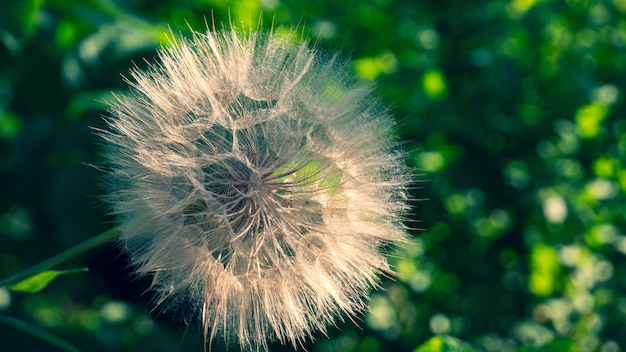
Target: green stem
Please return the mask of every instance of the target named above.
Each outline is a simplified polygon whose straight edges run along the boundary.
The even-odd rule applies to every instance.
[[[57,336],[43,329],[38,327],[16,319],[11,317],[5,316],[0,315],[0,322],[8,325],[37,337],[66,351],[71,352],[79,352],[81,351],[69,343]]]
[[[0,280],[0,287],[11,286],[23,280],[41,272],[49,269],[78,255],[102,244],[110,241],[120,236],[122,232],[119,227],[115,227],[99,234],[56,255],[33,266],[10,277]]]

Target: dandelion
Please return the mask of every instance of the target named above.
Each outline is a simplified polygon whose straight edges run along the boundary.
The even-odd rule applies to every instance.
[[[190,40],[181,40],[159,51],[159,62],[145,71],[132,70],[130,95],[117,97],[111,108],[110,131],[101,133],[109,146],[108,201],[123,230],[122,241],[139,275],[150,275],[157,305],[178,313],[188,322],[200,321],[209,344],[217,336],[240,343],[241,348],[267,349],[269,340],[297,346],[339,320],[362,313],[369,291],[379,285],[378,275],[392,272],[383,253],[387,246],[397,244],[406,237],[401,225],[406,206],[406,186],[410,176],[391,131],[392,120],[371,95],[372,85],[354,85],[345,74],[345,64],[334,58],[325,57],[304,43],[296,44],[295,34],[253,31],[242,34],[234,29],[194,34]]]

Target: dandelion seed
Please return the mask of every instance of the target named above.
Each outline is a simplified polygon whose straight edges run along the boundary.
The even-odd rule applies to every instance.
[[[354,316],[365,310],[368,291],[378,286],[378,274],[390,272],[383,248],[403,241],[402,217],[406,209],[406,187],[410,176],[391,133],[392,120],[371,96],[371,86],[349,84],[344,65],[336,59],[325,60],[317,51],[295,41],[294,36],[267,32],[240,33],[232,29],[198,34],[159,51],[160,62],[144,72],[132,70],[131,93],[111,104],[110,131],[101,133],[109,146],[108,201],[123,230],[122,240],[139,275],[151,275],[157,305],[181,314],[187,322],[201,321],[209,343],[219,336],[239,343],[242,349],[266,349],[271,339],[296,346],[346,316]]]

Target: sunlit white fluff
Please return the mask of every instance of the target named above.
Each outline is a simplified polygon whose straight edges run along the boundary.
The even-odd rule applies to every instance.
[[[133,70],[131,80],[132,91],[112,104],[109,131],[101,134],[109,146],[108,200],[123,229],[122,240],[139,274],[151,276],[157,304],[181,314],[188,321],[201,321],[208,341],[218,336],[237,341],[243,348],[266,349],[270,339],[296,345],[345,316],[351,316],[364,311],[369,290],[377,285],[379,273],[390,272],[383,249],[405,239],[401,224],[406,205],[405,193],[409,175],[391,133],[392,120],[370,95],[372,86],[349,84],[343,64],[297,41],[294,33],[218,31],[198,34],[159,51],[159,62],[146,71]]]

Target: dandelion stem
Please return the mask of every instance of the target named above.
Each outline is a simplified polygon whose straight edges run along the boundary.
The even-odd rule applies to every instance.
[[[19,282],[43,271],[51,268],[89,250],[114,239],[120,236],[122,232],[119,227],[114,227],[68,249],[54,256],[18,273],[10,277],[0,280],[0,287],[11,286]]]

